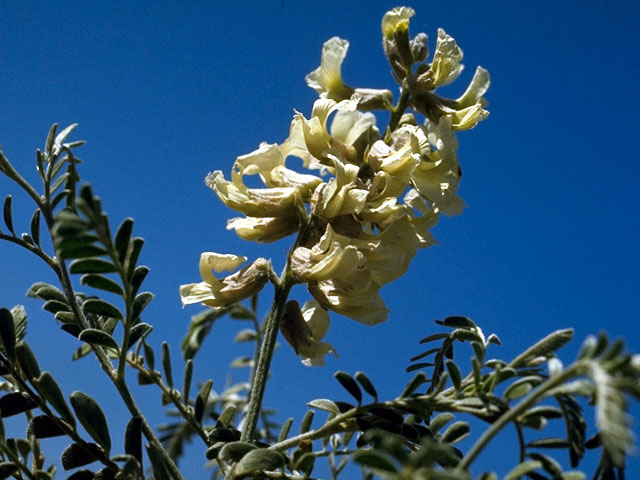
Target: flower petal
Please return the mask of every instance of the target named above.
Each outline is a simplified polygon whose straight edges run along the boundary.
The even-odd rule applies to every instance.
[[[384,16],[383,16],[381,28],[384,37],[391,39],[398,28],[408,29],[409,19],[415,15],[415,11],[409,7],[396,7],[391,10],[386,12]]]
[[[317,92],[321,97],[325,97],[340,101],[350,97],[353,93],[353,89],[345,85],[342,79],[341,72],[341,66],[347,52],[349,46],[349,42],[338,37],[333,37],[324,43],[321,58],[321,65],[317,69],[310,73],[305,78],[307,84]]]
[[[278,217],[295,215],[297,210],[296,206],[297,198],[301,196],[297,189],[290,187],[255,189],[248,188],[242,183],[241,174],[234,174],[232,182],[226,181],[221,171],[214,171],[206,177],[205,182],[217,195],[225,205],[248,216],[259,217]]]
[[[351,245],[343,246],[336,238],[331,225],[327,225],[325,233],[316,244],[310,249],[306,247],[297,247],[292,254],[291,261],[293,273],[306,281],[321,281],[349,274],[363,262],[363,256],[356,247]]]
[[[478,66],[471,81],[463,95],[456,99],[457,106],[462,109],[479,103],[483,103],[481,100],[483,96],[487,91],[490,85],[490,77],[488,71],[482,67]]]
[[[273,242],[292,234],[298,230],[300,223],[298,217],[239,217],[231,219],[227,221],[227,230],[235,230],[237,235],[244,240],[268,243]]]

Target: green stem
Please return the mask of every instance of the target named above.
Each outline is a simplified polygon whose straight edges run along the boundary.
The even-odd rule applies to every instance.
[[[118,391],[122,399],[132,416],[140,417],[142,421],[142,430],[144,435],[160,454],[172,477],[176,480],[183,480],[182,476],[175,463],[167,453],[135,401],[123,377],[120,376],[102,347],[91,344],[91,346],[101,366]],[[57,271],[59,279],[74,314],[84,329],[91,327],[77,301],[68,270],[63,260],[58,260],[58,267]],[[46,204],[42,212],[49,229],[55,249],[55,242],[53,234],[54,217]],[[61,259],[60,252],[56,249],[56,258]]]
[[[0,354],[0,364],[10,371],[15,383],[14,385],[36,403],[38,404],[38,408],[70,438],[78,445],[93,456],[97,456],[98,460],[115,473],[120,472],[120,467],[114,462],[109,457],[106,453],[97,452],[90,448],[90,444],[80,437],[75,428],[69,425],[50,410],[45,400],[29,386],[21,376],[20,372],[14,368],[13,364]]]
[[[124,296],[126,307],[125,321],[123,323],[123,330],[124,330],[120,355],[118,362],[117,375],[118,380],[124,383],[125,377],[125,369],[129,342],[132,324],[132,300],[130,293],[130,285],[125,276],[122,274],[122,280],[125,287],[125,292]]]
[[[8,459],[22,471],[29,480],[37,480],[37,478],[30,470],[21,460],[18,456],[14,455],[10,449],[5,449],[4,452]],[[21,478],[20,476],[16,477],[13,478]]]
[[[31,245],[16,237],[0,233],[0,240],[5,240],[9,242],[13,243],[24,248],[30,252],[41,258],[45,263],[55,271],[57,268],[57,264],[54,260],[41,250]]]
[[[67,267],[56,245],[53,230],[55,219],[50,204],[41,197],[36,191],[15,169],[0,150],[0,171],[19,185],[34,201],[40,210],[48,228],[54,248],[54,260],[55,266],[47,262],[55,271],[72,310],[80,325],[83,329],[90,328],[90,324],[77,300]],[[142,418],[142,430],[146,438],[158,451],[171,475],[176,480],[183,480],[182,476],[174,462],[163,447],[153,430],[140,410],[123,378],[119,376],[111,361],[101,346],[91,345],[94,352],[101,366],[118,391],[129,412],[134,416]]]
[[[548,394],[550,390],[565,382],[572,377],[578,374],[583,367],[582,363],[578,362],[569,367],[561,373],[548,379],[540,385],[514,407],[508,410],[495,421],[479,438],[457,466],[455,471],[467,471],[471,464],[492,439],[499,432],[508,424],[516,419]]]
[[[309,215],[302,225],[295,242],[293,248],[288,256],[285,268],[280,279],[275,279],[274,284],[275,289],[274,298],[266,323],[263,341],[253,378],[245,422],[241,437],[243,441],[254,442],[257,425],[259,419],[271,362],[275,348],[280,322],[282,318],[289,293],[293,285],[297,282],[291,271],[291,252],[297,247],[305,244],[314,228],[316,221],[315,215]]]
[[[518,422],[514,422],[514,424],[517,434],[519,446],[519,463],[524,462],[526,457],[526,447],[523,433],[521,425]]]
[[[284,451],[297,446],[303,441],[307,440],[312,441],[335,433],[347,431],[347,428],[340,428],[346,425],[347,421],[352,419],[356,415],[361,412],[361,409],[357,408],[338,415],[337,415],[317,429],[290,438],[270,446],[270,449],[278,451]]]
[[[246,441],[253,441],[254,439],[267,381],[271,362],[273,355],[280,324],[289,292],[293,284],[289,275],[285,272],[283,282],[275,286],[275,291],[273,303],[268,317],[266,321],[266,326],[262,345],[256,368],[250,395],[248,409],[242,434],[241,440]]]
[[[34,201],[41,210],[45,205],[43,200],[37,192],[15,169],[4,155],[1,149],[0,152],[0,171],[19,185]]]
[[[396,129],[401,118],[408,106],[410,95],[407,89],[403,87],[400,97],[396,106],[393,110],[390,119],[387,129],[385,130],[384,141],[386,142],[390,140],[391,134]]]
[[[125,382],[115,378],[114,383],[124,402],[132,416],[136,416],[141,418],[142,428],[142,432],[147,439],[155,448],[162,458],[165,465],[169,471],[170,475],[176,480],[184,480],[174,461],[168,454],[155,434],[151,426],[146,419],[142,412],[138,407],[129,390]]]
[[[149,376],[160,389],[165,396],[169,399],[178,410],[184,419],[185,419],[207,446],[208,444],[208,437],[206,433],[189,410],[186,404],[182,402],[173,394],[172,390],[164,383],[159,375],[155,375],[153,371],[146,369],[138,363],[127,358],[127,363],[138,371],[144,373]]]

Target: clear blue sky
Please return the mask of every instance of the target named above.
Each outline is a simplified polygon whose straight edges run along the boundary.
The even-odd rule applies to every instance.
[[[273,381],[267,392],[267,405],[302,412],[305,401],[339,394],[332,376],[334,370],[366,371],[386,396],[397,395],[411,375],[404,373],[409,357],[421,351],[416,341],[435,330],[433,320],[454,314],[470,316],[489,333],[496,332],[505,344],[492,354],[507,359],[556,328],[575,327],[577,342],[565,349],[562,359],[571,360],[584,336],[603,330],[614,336],[625,336],[631,348],[640,350],[638,318],[640,169],[638,161],[640,13],[632,2],[432,2],[415,2],[411,32],[425,31],[434,42],[437,27],[444,27],[464,49],[466,68],[459,84],[466,84],[478,63],[490,71],[493,83],[487,95],[491,116],[474,130],[461,133],[459,156],[464,173],[460,193],[468,207],[460,217],[444,218],[433,232],[441,244],[419,253],[408,274],[382,292],[392,315],[386,323],[372,328],[336,316],[327,338],[341,354],[321,369],[305,369],[286,344],[275,355]],[[223,229],[232,215],[203,183],[204,175],[217,168],[228,172],[235,157],[255,149],[261,141],[280,142],[287,137],[293,108],[308,114],[316,94],[304,84],[304,75],[317,67],[323,42],[336,34],[352,42],[342,74],[349,85],[396,89],[380,46],[380,21],[390,2],[297,2],[278,0],[269,2],[191,2],[187,7],[174,2],[10,2],[0,6],[0,143],[5,153],[28,178],[35,181],[34,150],[42,145],[51,122],[81,124],[74,135],[89,142],[81,149],[82,177],[92,183],[114,223],[129,215],[136,219],[135,232],[148,240],[141,259],[152,269],[145,287],[157,294],[144,319],[155,326],[151,343],[169,339],[177,359],[179,341],[197,307],[180,308],[178,284],[198,281],[198,258],[202,250],[270,257],[281,267],[288,244],[280,243],[262,250]],[[68,392],[79,388],[101,398],[114,398],[91,359],[63,368],[76,344],[24,293],[35,280],[54,281],[37,260],[7,244],[0,244],[0,306],[24,303],[30,315],[29,337],[45,368],[60,376]],[[229,321],[217,324],[196,369],[196,379],[212,376],[218,387],[225,383],[224,367],[234,356],[248,352],[228,346],[234,332],[246,326]],[[4,179],[0,179],[0,194],[13,193],[18,228],[26,231],[32,206]],[[159,410],[159,396],[142,389],[138,394],[147,409]],[[202,475],[199,461],[202,448],[197,446],[192,479]],[[501,470],[502,456],[482,465]],[[640,461],[634,460],[630,470],[640,472]],[[270,292],[264,292],[262,306],[270,302]]]

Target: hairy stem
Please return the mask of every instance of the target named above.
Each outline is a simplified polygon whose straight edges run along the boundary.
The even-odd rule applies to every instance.
[[[257,424],[259,419],[271,362],[273,355],[280,324],[290,290],[296,281],[291,272],[291,254],[289,254],[282,276],[274,282],[275,289],[274,298],[266,323],[262,345],[253,377],[245,423],[242,433],[241,440],[250,442],[254,440]],[[293,249],[306,243],[316,223],[315,215],[309,215],[304,221],[296,239]]]
[[[37,206],[41,209],[44,207],[44,202],[42,198],[34,188],[19,174],[4,155],[0,148],[0,171],[17,184],[33,199]]]
[[[155,375],[152,371],[146,369],[138,363],[129,359],[126,360],[128,364],[135,369],[148,375],[160,389],[165,396],[170,399],[172,403],[178,410],[182,416],[189,424],[203,441],[208,446],[208,437],[206,433],[189,410],[186,404],[182,402],[174,395],[172,391],[162,380],[159,375]]]
[[[31,185],[18,173],[0,151],[0,170],[20,186],[34,201],[40,210],[47,225],[54,249],[54,258],[51,263],[41,256],[55,271],[72,310],[83,329],[91,327],[82,309],[78,303],[68,270],[56,246],[53,231],[55,220],[50,204],[44,201]],[[137,405],[124,381],[120,381],[116,370],[102,347],[91,344],[91,346],[103,370],[114,384],[131,414],[142,418],[142,426],[143,432],[148,441],[153,444],[161,455],[170,473],[175,480],[182,480],[182,477],[174,462],[163,447]]]
[[[285,306],[289,292],[293,284],[285,271],[283,282],[275,287],[274,299],[266,324],[263,341],[255,372],[253,384],[251,388],[248,409],[241,438],[244,441],[253,441],[260,413],[272,358],[279,329],[279,325],[283,315]]]
[[[0,233],[0,240],[4,240],[22,247],[39,257],[51,268],[55,271],[57,268],[57,264],[54,260],[41,250],[31,245],[16,237]]]
[[[116,370],[102,347],[94,345],[91,345],[102,368],[115,386],[127,408],[132,416],[136,416],[142,418],[142,430],[144,435],[160,454],[171,476],[176,480],[182,480],[182,476],[175,463],[168,454],[155,434],[152,428],[139,408],[123,378],[118,375],[118,371]],[[89,328],[89,323],[77,301],[66,264],[60,259],[58,271],[60,281],[71,307],[73,312],[79,320],[83,328]],[[43,214],[49,226],[53,241],[55,245],[52,232],[53,220],[50,210],[47,209]],[[56,257],[60,258],[59,252],[56,249]]]
[[[16,383],[16,387],[22,392],[27,394],[38,406],[39,409],[50,419],[70,438],[78,445],[91,455],[97,457],[97,459],[107,467],[117,473],[120,469],[118,465],[109,458],[105,453],[101,453],[90,448],[89,443],[79,436],[75,428],[73,428],[51,411],[46,402],[42,397],[31,388],[21,376],[19,371],[14,368],[13,364],[0,354],[0,364],[9,370]]]
[[[116,378],[114,383],[124,402],[132,416],[136,416],[141,418],[142,428],[142,432],[147,439],[155,448],[161,456],[165,465],[169,471],[170,475],[176,480],[184,480],[175,463],[166,451],[157,437],[151,426],[137,405],[124,381]]]

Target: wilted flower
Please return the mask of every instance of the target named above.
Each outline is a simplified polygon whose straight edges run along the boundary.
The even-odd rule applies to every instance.
[[[392,224],[385,230],[376,236],[375,248],[368,250],[362,250],[365,257],[367,266],[375,283],[381,286],[395,280],[406,273],[409,265],[418,250],[432,245],[436,243],[428,229],[434,226],[437,221],[437,213],[430,212],[420,217],[415,217],[408,215],[403,216]]]
[[[335,349],[328,343],[321,341],[328,331],[330,320],[327,310],[321,307],[319,303],[314,300],[306,302],[301,310],[297,301],[293,300],[286,303],[284,314],[280,324],[282,334],[297,354],[303,358],[302,363],[308,366],[324,366],[324,355],[332,353],[337,357],[338,355]]]
[[[356,271],[347,276],[310,284],[307,289],[322,306],[335,312],[367,325],[375,325],[386,320],[389,312],[379,294],[380,286],[371,280],[370,274],[364,268],[360,271]]]
[[[221,279],[216,278],[212,272],[233,271],[248,259],[247,258],[229,254],[220,254],[212,252],[203,252],[201,256],[199,266],[200,274],[203,281],[199,283],[188,284],[180,286],[180,295],[183,306],[196,303],[200,303],[212,307],[221,307],[228,306],[251,296],[259,292],[270,278],[271,266],[269,261],[263,258],[259,258],[249,265],[234,273]]]

